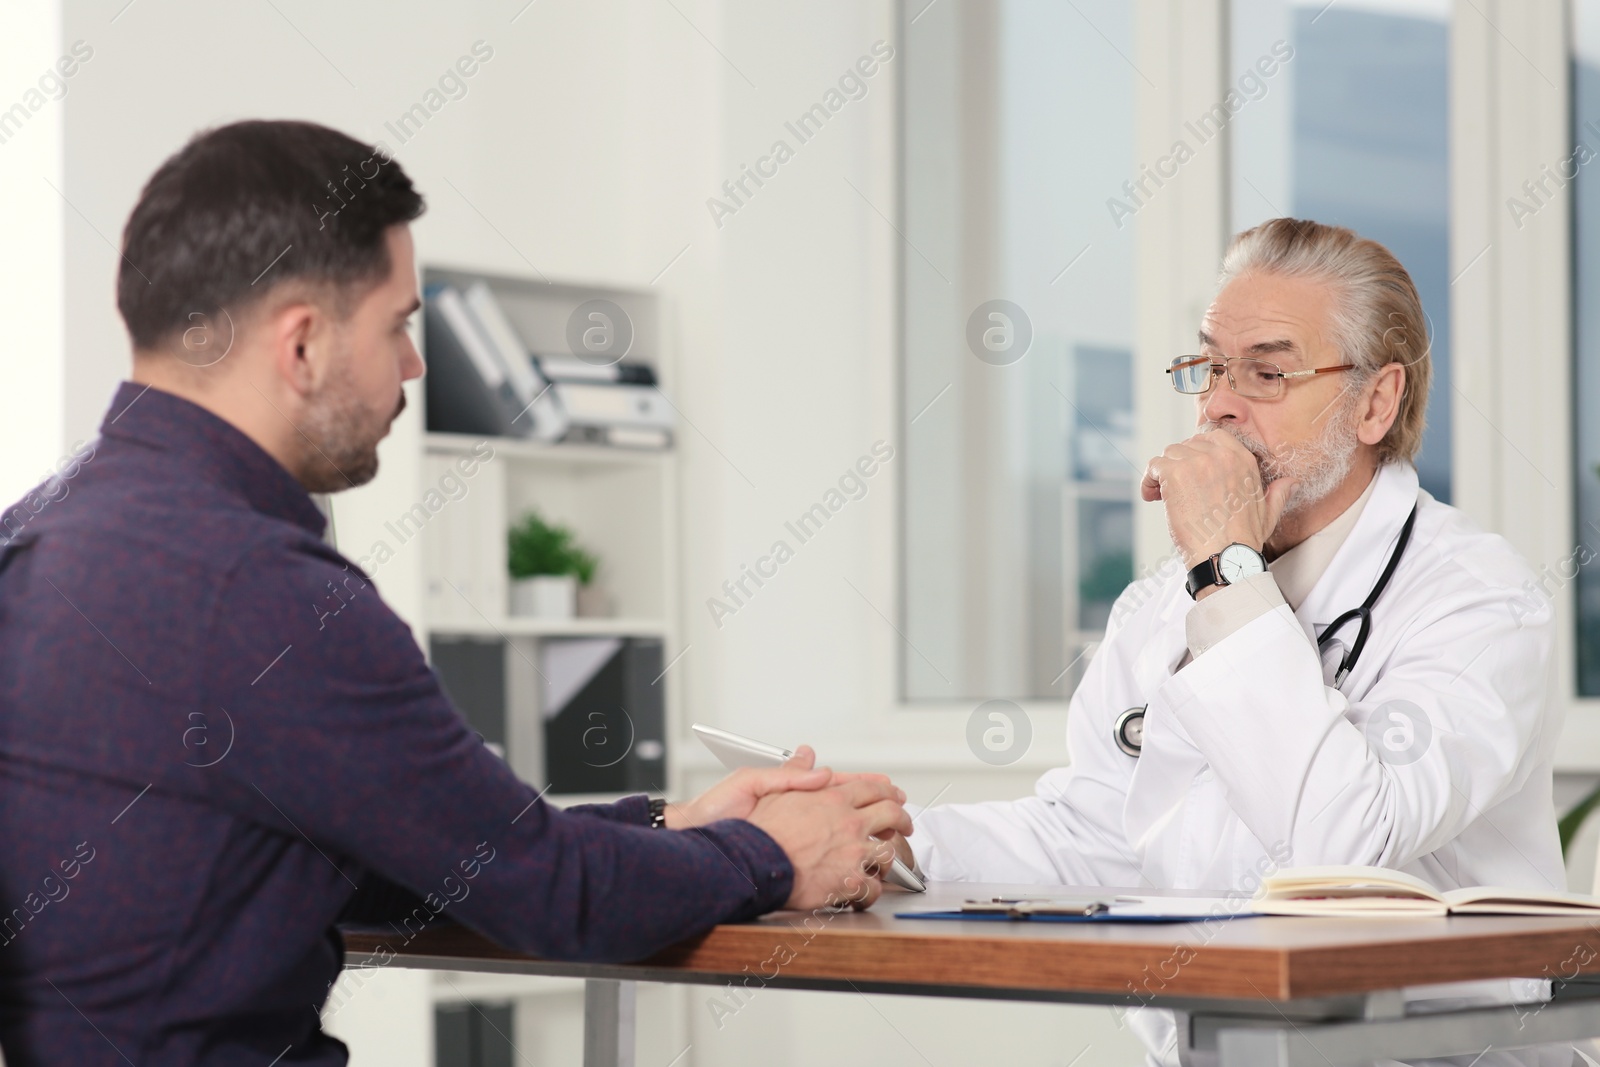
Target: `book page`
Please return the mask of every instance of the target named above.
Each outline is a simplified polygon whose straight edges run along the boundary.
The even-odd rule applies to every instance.
[[[1261,897],[1271,900],[1333,896],[1348,898],[1364,896],[1414,898],[1443,902],[1444,898],[1440,891],[1413,875],[1392,869],[1363,866],[1321,866],[1284,869],[1264,880]]]
[[[1477,913],[1518,914],[1584,914],[1600,912],[1600,901],[1593,896],[1557,891],[1526,890],[1502,887],[1467,887],[1445,893],[1444,897],[1453,912],[1466,914]]]
[[[1431,917],[1445,917],[1450,911],[1442,901],[1414,896],[1395,897],[1369,896],[1275,899],[1257,899],[1253,906],[1256,913],[1264,915],[1369,918],[1401,917],[1406,918]]]

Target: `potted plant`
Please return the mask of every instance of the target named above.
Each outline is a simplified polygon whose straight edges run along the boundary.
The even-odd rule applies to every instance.
[[[510,611],[512,615],[569,620],[575,615],[578,586],[591,583],[598,565],[598,559],[578,545],[570,528],[549,523],[536,511],[530,511],[508,533],[508,564],[512,580],[510,590]]]

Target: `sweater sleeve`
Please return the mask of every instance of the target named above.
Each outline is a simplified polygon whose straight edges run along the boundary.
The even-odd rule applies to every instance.
[[[341,871],[374,872],[424,901],[427,917],[443,914],[509,947],[557,959],[619,961],[642,958],[722,922],[744,920],[781,906],[791,893],[793,872],[783,850],[755,825],[734,819],[679,833],[648,828],[644,797],[564,812],[548,804],[483,743],[449,702],[405,624],[384,604],[370,580],[331,551],[275,548],[247,553],[221,592],[211,630],[211,698],[237,721],[238,741],[208,785],[217,803],[315,848]]]

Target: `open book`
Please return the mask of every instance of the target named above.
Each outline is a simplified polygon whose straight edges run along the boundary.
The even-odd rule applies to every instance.
[[[1272,915],[1374,917],[1408,917],[1465,914],[1579,916],[1600,917],[1600,898],[1572,893],[1492,887],[1473,887],[1441,892],[1413,875],[1395,870],[1361,866],[1330,866],[1284,869],[1266,878],[1251,907],[1254,913]]]

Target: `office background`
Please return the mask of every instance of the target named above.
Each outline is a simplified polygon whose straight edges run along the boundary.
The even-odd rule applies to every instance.
[[[1595,154],[1600,152],[1600,4],[1592,0],[1159,0],[816,2],[497,0],[373,6],[258,0],[224,6],[189,0],[32,0],[0,15],[0,193],[8,207],[0,290],[13,351],[0,400],[0,498],[15,499],[94,430],[129,357],[112,296],[120,229],[146,176],[197,129],[244,117],[306,117],[388,145],[430,200],[416,231],[419,263],[655,294],[663,390],[680,416],[669,478],[671,526],[641,533],[641,550],[663,551],[670,788],[681,796],[716,777],[716,765],[685,736],[692,719],[784,743],[812,742],[835,765],[890,771],[918,803],[1016,796],[1065,758],[1064,707],[1119,588],[1170,554],[1160,511],[1133,501],[1138,468],[1192,422],[1159,370],[1191,345],[1227,233],[1279,213],[1345,223],[1390,244],[1415,273],[1432,321],[1437,364],[1423,483],[1514,543],[1532,562],[1561,622],[1551,698],[1568,709],[1561,797],[1581,796],[1600,767],[1600,580],[1580,562],[1600,548],[1600,417],[1596,417]],[[981,1062],[1002,1047],[1008,1062],[1088,1066],[1131,1061],[1137,1046],[1109,1011],[766,991],[718,1026],[709,989],[653,988],[640,992],[640,1064]],[[581,1032],[581,988],[555,981],[472,983],[394,969],[338,996],[328,1026],[352,1040],[359,1063],[430,1064],[438,1001],[498,1004],[520,1063],[572,1062]],[[335,502],[340,545],[355,556],[429,487],[420,390],[383,449],[380,478]],[[731,615],[709,604],[878,441],[896,450],[864,489]],[[377,577],[382,594],[420,632],[428,630],[429,573],[421,548],[404,546]],[[967,740],[977,708],[1007,700],[1030,736],[996,763]],[[1030,342],[986,359],[970,341],[973,316],[998,299]],[[1573,883],[1589,886],[1593,831],[1574,853]],[[476,73],[440,86],[460,57],[476,56]],[[790,127],[820,102],[829,116],[796,134]],[[28,95],[68,55],[74,71]]]

